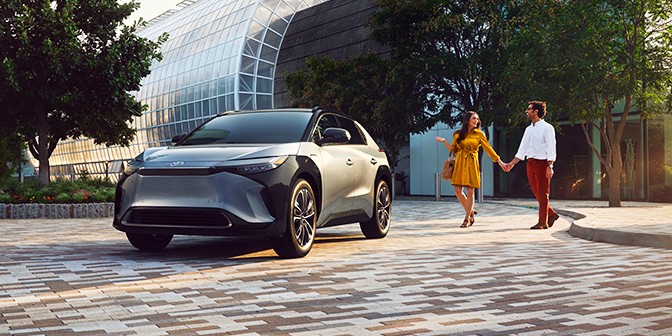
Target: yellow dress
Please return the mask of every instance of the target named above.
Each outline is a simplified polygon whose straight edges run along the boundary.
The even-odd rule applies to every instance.
[[[452,185],[480,188],[480,169],[478,159],[478,151],[481,146],[487,155],[495,162],[500,158],[489,143],[484,133],[478,129],[474,129],[473,132],[468,133],[465,139],[457,143],[458,133],[455,133],[452,141],[453,151],[456,151],[455,163],[452,178]]]

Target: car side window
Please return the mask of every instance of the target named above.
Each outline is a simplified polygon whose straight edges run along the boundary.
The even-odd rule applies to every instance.
[[[355,123],[351,120],[343,117],[338,117],[341,127],[346,130],[350,133],[351,137],[349,144],[367,144],[363,137]]]
[[[328,128],[338,128],[339,126],[338,122],[335,115],[327,114],[322,116],[321,116],[313,133],[312,137],[312,141],[314,142],[322,138],[324,130]]]

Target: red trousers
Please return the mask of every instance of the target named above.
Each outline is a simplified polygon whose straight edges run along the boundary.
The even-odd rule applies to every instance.
[[[549,206],[550,182],[550,177],[546,178],[546,174],[548,163],[546,160],[541,160],[528,158],[526,164],[526,170],[529,184],[532,191],[539,204],[539,223],[548,225],[548,215],[557,213]]]

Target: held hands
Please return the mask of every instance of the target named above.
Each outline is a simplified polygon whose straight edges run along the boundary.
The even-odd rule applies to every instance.
[[[500,167],[501,167],[503,171],[508,173],[513,168],[514,164],[510,162],[509,163],[505,163],[500,160],[498,160],[498,163]]]
[[[505,163],[499,159],[498,159],[497,163],[503,171],[508,173],[510,170],[509,163]]]

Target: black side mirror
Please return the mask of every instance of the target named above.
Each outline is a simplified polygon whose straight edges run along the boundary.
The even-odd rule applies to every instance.
[[[318,145],[331,144],[338,144],[347,143],[350,141],[351,137],[350,133],[346,130],[341,128],[328,128],[323,132],[323,136],[318,143]]]
[[[171,140],[171,144],[173,145],[181,141],[186,135],[186,133],[182,134],[181,134],[173,136]]]

